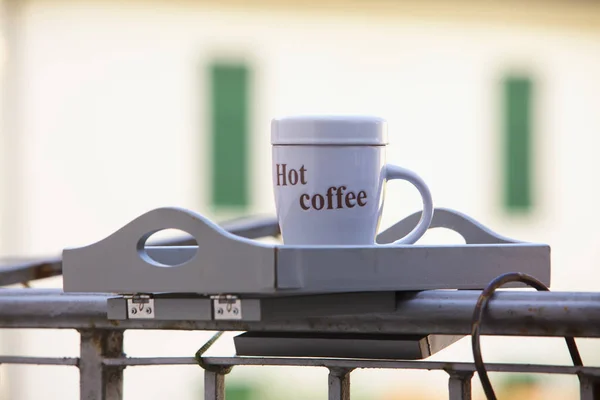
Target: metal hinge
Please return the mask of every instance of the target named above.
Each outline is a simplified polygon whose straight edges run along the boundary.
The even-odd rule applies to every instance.
[[[217,296],[211,296],[213,304],[213,318],[216,320],[242,320],[242,309],[241,300],[237,296],[231,295],[219,295]]]
[[[124,296],[127,300],[127,315],[129,319],[155,319],[155,313],[154,300],[151,295],[145,294],[135,294],[128,296]]]

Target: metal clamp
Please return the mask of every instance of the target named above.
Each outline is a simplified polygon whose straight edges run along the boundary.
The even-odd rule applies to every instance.
[[[127,300],[127,315],[129,319],[155,319],[155,311],[154,300],[151,295],[145,294],[136,294],[131,296],[125,296]]]
[[[241,300],[237,296],[231,295],[219,295],[217,296],[211,296],[213,304],[213,318],[216,320],[242,320],[242,307]]]

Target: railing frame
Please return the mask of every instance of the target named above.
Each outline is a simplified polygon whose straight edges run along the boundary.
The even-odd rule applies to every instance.
[[[126,330],[178,330],[364,333],[425,334],[468,335],[471,330],[470,323],[479,291],[427,291],[399,294],[395,311],[391,313],[366,315],[304,318],[282,321],[237,322],[233,321],[173,321],[139,320],[107,321],[107,299],[112,295],[101,293],[67,293],[54,289],[0,289],[0,329],[32,328],[75,329],[79,331],[81,340],[79,357],[64,358],[0,356],[0,364],[61,365],[78,367],[80,374],[80,398],[95,400],[123,400],[123,368],[150,365],[198,365],[197,357],[161,357],[131,358],[124,355],[123,337]],[[528,290],[508,290],[495,293],[484,313],[484,324],[480,332],[490,335],[600,338],[600,293],[564,292],[536,292]],[[226,375],[235,366],[251,365],[321,367],[329,370],[328,385],[329,400],[346,400],[350,398],[350,379],[352,371],[364,368],[442,370],[448,373],[448,395],[451,400],[471,400],[471,381],[476,369],[473,363],[417,360],[387,360],[247,357],[203,357],[205,399],[224,399]],[[580,399],[585,400],[600,400],[600,368],[551,365],[501,364],[487,364],[487,371],[577,375],[580,383]],[[59,259],[12,263],[0,271],[0,285],[8,285],[61,274],[61,263]],[[229,222],[223,226],[231,232],[253,238],[278,235],[277,222],[271,218]],[[189,239],[177,239],[164,244],[185,245]]]
[[[123,350],[123,335],[126,330],[184,330],[239,331],[241,327],[259,331],[303,331],[328,326],[330,332],[357,332],[372,324],[369,316],[328,317],[282,321],[251,322],[244,326],[228,321],[164,321],[144,320],[106,321],[106,301],[109,294],[65,294],[58,290],[42,289],[1,289],[0,294],[0,329],[29,328],[78,329],[81,338],[80,357],[74,358],[0,356],[0,364],[29,364],[75,366],[80,369],[80,399],[109,400],[123,400],[123,368],[150,365],[198,365],[196,357],[125,357]],[[596,293],[511,291],[496,293],[497,301],[491,301],[485,318],[490,321],[485,334],[498,334],[492,329],[500,323],[502,335],[560,337],[574,329],[565,328],[566,323],[576,327],[579,337],[600,338],[600,295]],[[202,365],[209,368],[205,373],[205,399],[224,399],[226,375],[230,367],[248,365],[321,367],[329,369],[329,399],[349,399],[350,377],[353,370],[364,368],[442,370],[448,373],[448,393],[451,400],[471,399],[471,382],[475,369],[474,363],[409,360],[381,360],[302,358],[239,357],[202,357]],[[427,292],[405,299],[399,298],[397,312],[377,316],[378,326],[387,326],[386,332],[407,333],[411,329],[400,322],[406,317],[404,310],[421,310],[413,325],[422,324],[433,333],[466,334],[470,328],[468,319],[460,310],[474,307],[477,292],[447,291],[445,300],[430,301],[440,294]],[[577,375],[580,381],[580,399],[585,400],[600,399],[600,368],[551,365],[509,364],[487,364],[487,371]],[[447,327],[432,311],[443,305],[456,318]],[[562,314],[554,313],[558,308],[569,311]]]

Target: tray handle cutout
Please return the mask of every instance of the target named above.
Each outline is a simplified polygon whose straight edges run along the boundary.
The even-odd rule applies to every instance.
[[[148,264],[158,267],[176,267],[181,266],[189,262],[195,257],[199,250],[198,240],[192,235],[181,230],[169,228],[152,231],[142,236],[137,243],[137,251],[140,258]],[[181,238],[185,237],[181,233],[191,236],[185,239],[186,244],[179,246],[172,246],[157,244],[152,244],[152,239],[157,233],[167,231],[177,231]]]

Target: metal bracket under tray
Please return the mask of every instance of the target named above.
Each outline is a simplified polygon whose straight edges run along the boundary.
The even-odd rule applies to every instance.
[[[397,301],[396,292],[366,292],[362,293],[342,293],[315,295],[254,297],[250,298],[233,296],[203,296],[196,294],[153,294],[129,296],[117,296],[108,299],[107,315],[110,320],[140,319],[216,321],[239,321],[246,322],[284,320],[303,318],[369,314],[376,313],[391,313],[396,311]]]
[[[141,319],[172,320],[238,321],[243,323],[293,320],[301,318],[337,317],[394,313],[397,309],[398,300],[396,292],[363,292],[316,295],[284,296],[271,296],[259,298],[239,298],[235,296],[212,296],[165,294],[112,297],[108,301],[108,319],[114,320]],[[458,341],[463,335],[421,334],[417,335],[344,333],[251,331],[235,336],[234,341],[237,356],[318,357],[388,359],[424,359]]]
[[[352,358],[385,359],[424,359],[444,349],[465,336],[459,335],[402,335],[380,334],[337,334],[285,332],[246,332],[233,338],[237,356],[286,357]]]

